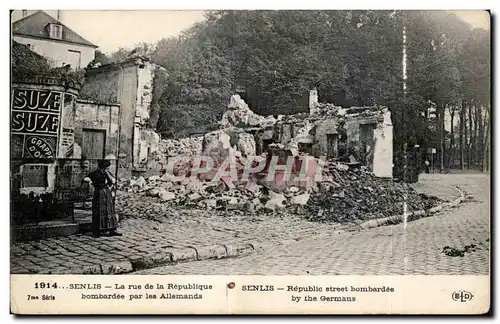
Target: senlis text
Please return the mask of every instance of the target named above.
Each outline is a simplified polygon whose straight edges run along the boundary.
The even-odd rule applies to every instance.
[[[242,287],[242,291],[274,291],[274,286],[272,285],[243,285]]]

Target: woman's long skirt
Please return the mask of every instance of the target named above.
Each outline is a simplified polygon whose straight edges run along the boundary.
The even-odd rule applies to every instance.
[[[112,195],[110,188],[104,188],[100,189],[95,190],[92,202],[92,230],[96,233],[116,230],[118,223],[118,219],[115,214]]]

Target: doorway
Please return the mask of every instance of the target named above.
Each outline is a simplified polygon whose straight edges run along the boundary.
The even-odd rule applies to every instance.
[[[339,138],[338,134],[327,134],[327,156],[328,158],[337,159],[338,157],[338,138]]]
[[[85,129],[83,130],[82,149],[82,159],[103,159],[105,155],[105,146],[106,130]]]

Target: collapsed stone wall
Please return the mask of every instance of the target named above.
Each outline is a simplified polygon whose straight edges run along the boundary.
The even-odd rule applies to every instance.
[[[227,109],[220,122],[220,129],[201,136],[195,136],[177,140],[167,139],[149,148],[148,154],[157,152],[156,156],[147,159],[156,164],[154,168],[158,172],[168,164],[168,157],[179,156],[224,156],[233,155],[245,157],[265,153],[264,141],[268,143],[281,144],[283,149],[290,151],[295,157],[304,152],[316,157],[332,157],[332,135],[336,141],[347,141],[347,146],[354,148],[359,148],[359,139],[360,125],[372,121],[376,122],[381,131],[375,131],[375,141],[384,142],[377,147],[383,150],[385,154],[379,156],[386,157],[391,154],[387,148],[392,145],[392,137],[387,135],[390,118],[387,114],[388,110],[384,107],[355,107],[346,109],[326,103],[316,103],[314,113],[274,117],[270,116],[266,117],[254,113],[239,95],[233,95]],[[392,158],[382,158],[385,170],[382,170],[382,164],[378,163],[376,169],[385,177],[390,177],[386,164],[392,165]],[[346,129],[345,134],[341,135],[339,129],[341,123]]]
[[[233,95],[230,100],[227,111],[223,115],[221,120],[219,124],[222,128],[233,127],[238,127],[242,128],[249,127],[259,127],[264,128],[275,124],[276,120],[273,116],[267,116],[267,117],[256,114],[250,109],[243,99],[238,95]]]
[[[325,166],[322,179],[313,183],[310,188],[291,185],[287,186],[280,192],[268,187],[264,182],[252,181],[243,182],[229,188],[223,181],[218,182],[204,181],[194,177],[187,177],[179,181],[173,181],[168,177],[153,176],[146,179],[142,177],[119,182],[121,197],[131,197],[138,194],[168,205],[171,208],[215,209],[227,213],[236,213],[250,215],[265,213],[290,213],[303,214],[310,221],[359,224],[369,219],[397,215],[405,211],[427,210],[442,201],[436,197],[419,194],[405,183],[396,183],[379,179],[365,167],[352,169],[346,165],[330,162]],[[120,207],[125,216],[136,217],[142,213],[136,211],[133,205],[133,199],[120,199]]]
[[[358,145],[360,124],[373,122],[377,124],[374,134],[375,143],[381,142],[386,150],[388,144],[392,149],[392,132],[389,111],[384,107],[357,107],[345,109],[329,104],[316,104],[313,114],[301,114],[279,118],[268,118],[254,114],[239,96],[232,96],[228,110],[221,121],[221,129],[201,136],[175,140],[162,140],[158,149],[171,157],[179,155],[190,157],[201,155],[212,157],[214,163],[212,171],[192,177],[190,173],[193,167],[192,161],[177,164],[172,174],[135,179],[121,183],[121,188],[130,192],[139,192],[174,206],[188,206],[207,209],[235,210],[253,213],[260,211],[276,211],[287,207],[294,208],[299,207],[309,211],[310,219],[315,221],[356,222],[376,216],[402,212],[403,201],[407,203],[410,209],[427,208],[439,201],[433,197],[420,196],[405,184],[396,184],[382,180],[369,168],[349,165],[328,160],[325,169],[320,169],[320,161],[306,154],[308,166],[312,162],[312,166],[302,170],[303,163],[294,164],[295,171],[305,172],[305,177],[282,181],[283,172],[271,180],[258,174],[248,180],[241,181],[242,166],[246,164],[245,158],[256,154],[258,143],[264,138],[272,141],[269,155],[262,155],[268,161],[272,155],[284,161],[291,155],[303,157],[299,149],[301,144],[312,144],[317,152],[323,152],[327,149],[329,135],[343,133],[339,128],[344,127],[351,145]],[[228,157],[235,157],[237,180],[224,177],[214,182],[214,175]],[[381,160],[383,164],[390,164],[392,152],[384,151],[389,160]],[[180,180],[174,180],[173,176],[185,176]],[[381,146],[376,143],[375,154]],[[322,177],[316,177],[318,169]]]
[[[178,140],[172,139],[165,139],[161,141],[161,147],[163,152],[168,156],[176,156],[181,155],[188,156],[192,156],[201,154],[202,150],[202,146],[203,136],[198,136],[194,137],[191,137],[179,139]]]

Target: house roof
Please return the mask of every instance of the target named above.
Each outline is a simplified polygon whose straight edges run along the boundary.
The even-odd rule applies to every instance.
[[[95,47],[99,47],[85,39],[50,15],[40,10],[33,14],[19,20],[13,23],[12,30],[13,34],[15,35],[55,40],[50,37],[48,28],[46,28],[48,24],[57,24],[63,26],[62,38],[60,41]]]

